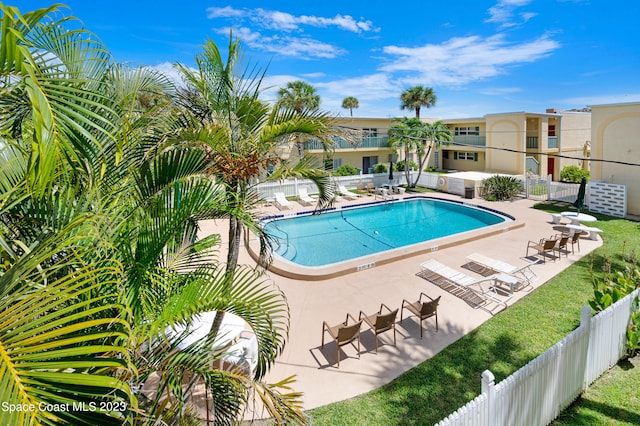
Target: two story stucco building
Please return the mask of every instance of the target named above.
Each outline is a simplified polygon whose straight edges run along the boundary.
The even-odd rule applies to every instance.
[[[562,167],[572,164],[582,165],[581,160],[567,157],[582,158],[591,136],[591,113],[579,111],[558,111],[550,109],[543,113],[514,112],[510,113],[488,114],[483,117],[441,120],[450,128],[453,139],[452,144],[443,145],[432,155],[428,166],[440,170],[481,171],[521,175],[527,172],[545,176],[550,173],[557,180]],[[388,129],[395,123],[393,118],[348,118],[336,118],[338,126],[362,132],[355,145],[338,139],[330,159],[334,169],[343,164],[351,164],[365,173],[371,173],[375,164],[399,160],[388,145]],[[305,150],[309,153],[321,157],[325,155],[319,143],[311,141],[305,144]],[[432,122],[436,119],[423,119]]]

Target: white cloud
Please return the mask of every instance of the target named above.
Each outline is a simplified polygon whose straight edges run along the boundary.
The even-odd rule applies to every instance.
[[[286,12],[267,10],[259,8],[249,12],[254,21],[268,28],[287,31],[298,30],[304,25],[321,28],[332,27],[336,27],[342,30],[349,31],[357,33],[371,31],[377,31],[370,20],[356,20],[351,16],[338,14],[331,18],[305,15],[295,16]]]
[[[300,59],[319,58],[323,58],[332,59],[345,53],[345,51],[337,46],[319,41],[306,37],[296,37],[287,35],[283,36],[277,35],[268,36],[259,32],[255,32],[246,27],[241,27],[233,31],[234,36],[239,38],[242,43],[252,48],[285,56],[294,56]],[[220,28],[215,30],[218,34],[229,34],[229,28]]]
[[[335,80],[328,82],[321,82],[313,84],[318,88],[322,90],[328,95],[335,97],[339,97],[341,101],[344,97],[353,96],[360,100],[373,100],[399,96],[402,88],[394,80],[389,74],[383,73],[377,73],[358,77]]]
[[[242,17],[247,13],[241,10],[235,9],[230,6],[227,6],[223,8],[215,7],[211,7],[207,9],[207,17],[211,19],[212,18],[219,18],[238,17]]]
[[[522,92],[522,88],[512,87],[495,87],[493,88],[486,88],[478,90],[478,93],[485,95],[494,96],[502,96],[514,93]]]
[[[301,30],[301,26],[305,25],[319,28],[334,27],[347,31],[358,33],[380,30],[373,25],[372,21],[363,19],[356,20],[352,16],[337,14],[333,17],[327,17],[308,15],[304,15],[296,16],[289,13],[275,10],[267,10],[262,8],[250,9],[234,9],[231,5],[223,8],[211,7],[207,9],[207,15],[209,19],[222,18],[242,18],[251,20],[255,23],[265,28],[283,31],[288,31]]]
[[[165,62],[152,66],[147,67],[165,75],[177,85],[183,85],[183,81],[180,72],[176,69],[172,63],[168,62]]]
[[[488,11],[490,17],[484,21],[499,24],[503,28],[510,27],[520,24],[513,21],[515,9],[519,7],[525,6],[532,2],[530,0],[499,0],[497,4],[491,7]],[[527,12],[519,14],[520,18],[525,22],[537,15],[535,13]]]
[[[407,84],[447,85],[451,86],[462,85],[492,77],[506,73],[507,67],[523,63],[534,62],[550,54],[560,47],[559,43],[544,35],[530,42],[516,44],[507,42],[502,34],[486,38],[472,36],[460,38],[453,38],[441,44],[429,44],[416,48],[393,46],[387,46],[382,50],[387,54],[395,58],[380,68],[384,71],[405,73],[404,79]]]

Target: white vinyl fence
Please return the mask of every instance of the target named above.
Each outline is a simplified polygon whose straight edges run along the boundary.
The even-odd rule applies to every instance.
[[[501,382],[495,385],[493,374],[487,369],[482,375],[482,393],[477,397],[437,424],[437,426],[528,426],[547,425],[552,421],[567,407],[597,378],[621,359],[625,352],[626,332],[635,299],[640,295],[640,288],[592,318],[589,306],[583,307],[581,314],[581,323],[579,327],[547,351]]]
[[[545,178],[533,175],[514,176],[522,182],[522,197],[537,200],[553,200],[573,203],[576,199],[580,184],[557,182],[552,181],[551,174]],[[598,212],[618,217],[626,217],[626,187],[622,185],[615,185],[598,182],[588,182],[585,203],[590,211]],[[296,197],[300,188],[305,188],[309,194],[318,194],[317,188],[311,180],[305,179],[291,179],[283,181],[277,181],[260,183],[257,187],[258,198],[262,200],[274,198],[274,192],[283,192],[286,197]],[[351,176],[332,176],[331,181],[336,186],[343,185],[350,190],[356,189],[359,184],[366,188],[367,183],[372,183],[377,187],[387,184],[403,185],[407,183],[404,172],[393,172],[393,179],[389,179],[388,173],[376,174],[363,174]],[[418,181],[418,186],[439,190],[438,181],[442,174],[422,172]],[[449,192],[464,195],[464,180],[449,177]],[[418,172],[414,171],[411,174],[411,181],[415,180]],[[460,183],[456,187],[455,183]],[[593,211],[590,206],[594,206]]]
[[[553,181],[551,175],[545,178],[535,175],[520,175],[515,177],[519,179],[522,183],[523,196],[526,198],[540,200],[551,200],[562,201],[571,203],[575,201],[579,188],[579,184],[571,183],[557,182]],[[588,204],[588,192],[587,190],[586,204]]]
[[[274,197],[274,192],[283,192],[286,197],[296,197],[300,188],[306,188],[309,194],[317,194],[318,190],[315,184],[310,179],[289,179],[284,181],[276,181],[264,182],[257,185],[258,198],[263,200]],[[406,181],[404,172],[393,172],[393,179],[390,180],[388,172],[379,174],[364,174],[349,176],[331,176],[331,182],[336,186],[343,185],[349,190],[356,189],[359,184],[365,187],[369,183],[373,183],[377,188],[385,184],[405,185]],[[423,171],[422,175],[426,175]]]

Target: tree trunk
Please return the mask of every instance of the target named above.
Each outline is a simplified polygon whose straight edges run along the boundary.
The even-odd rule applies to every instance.
[[[419,163],[420,161],[418,173],[415,181],[413,185],[414,188],[417,184],[420,178],[422,170],[427,163],[432,149],[432,145],[431,142],[428,146],[426,153],[424,157],[420,158]]]
[[[226,274],[227,278],[234,273],[237,265],[241,241],[242,229],[242,224],[236,217],[232,216],[230,218],[228,251],[227,255]],[[225,313],[224,311],[217,311],[217,312],[208,335],[213,339],[216,337],[222,324]]]
[[[227,273],[233,273],[237,265],[241,241],[242,229],[242,225],[238,219],[232,216],[230,219],[229,235],[229,239],[227,259],[227,265],[226,267]]]
[[[409,152],[408,145],[409,144],[405,145],[404,166],[405,177],[407,184],[409,188],[415,187],[411,185],[411,176],[409,162]]]

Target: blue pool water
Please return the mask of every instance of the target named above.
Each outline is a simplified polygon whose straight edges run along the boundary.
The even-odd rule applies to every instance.
[[[265,223],[264,229],[275,241],[274,247],[276,254],[283,258],[303,266],[321,266],[369,255],[504,222],[506,218],[487,211],[449,202],[431,199],[413,199],[409,200],[333,211],[317,215],[305,215],[272,220]]]

